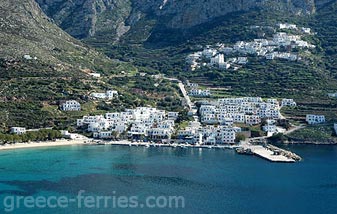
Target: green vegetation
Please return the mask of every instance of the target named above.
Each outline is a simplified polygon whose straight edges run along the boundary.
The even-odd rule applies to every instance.
[[[337,141],[334,131],[333,126],[333,124],[324,124],[322,125],[317,125],[309,126],[305,128],[298,130],[288,135],[289,140],[292,140],[302,142],[315,142],[323,144],[326,143],[336,143]]]
[[[246,140],[246,136],[243,134],[237,134],[235,140],[235,142],[239,142],[244,141]]]
[[[62,137],[61,132],[56,130],[46,129],[42,129],[38,131],[29,131],[24,134],[20,135],[10,134],[1,134],[0,132],[0,143],[2,144],[13,143],[17,143],[33,141],[39,141],[54,140]]]
[[[162,79],[156,79],[148,75],[144,76],[140,76],[136,70],[126,70],[124,75],[103,75],[98,79],[86,76],[83,72],[79,74],[64,72],[59,72],[50,67],[32,62],[24,62],[10,63],[3,61],[0,67],[0,130],[8,130],[9,127],[16,126],[21,126],[29,128],[54,127],[60,129],[66,129],[75,125],[77,119],[85,115],[104,114],[109,111],[122,111],[126,108],[134,108],[138,106],[155,106],[167,110],[180,111],[182,108],[178,90],[176,84]],[[71,99],[79,101],[82,105],[82,111],[78,112],[63,112],[59,110],[59,102]],[[119,96],[111,101],[98,100],[94,100],[89,97],[90,93],[97,92],[104,92],[111,89],[119,91]]]

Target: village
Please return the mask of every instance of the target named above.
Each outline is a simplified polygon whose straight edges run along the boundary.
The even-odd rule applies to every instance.
[[[242,153],[249,154],[253,153],[265,159],[275,162],[294,162],[301,159],[293,153],[282,151],[283,156],[278,154],[281,150],[266,143],[266,139],[278,133],[285,133],[286,129],[278,121],[286,119],[282,115],[280,111],[283,107],[294,108],[298,104],[292,99],[282,99],[254,97],[229,97],[214,99],[208,90],[200,90],[198,84],[192,83],[188,81],[184,83],[171,77],[170,80],[177,82],[184,97],[183,104],[187,110],[187,115],[189,119],[181,119],[183,112],[167,111],[148,106],[142,106],[120,112],[108,112],[103,115],[87,115],[77,119],[76,123],[77,133],[70,133],[66,130],[61,132],[64,138],[71,139],[79,133],[83,134],[100,143],[116,142],[113,144],[139,145],[148,146],[153,145],[206,148],[236,148],[238,153]],[[81,103],[75,100],[68,100],[60,103],[59,110],[68,112],[81,111]],[[105,92],[90,94],[91,99],[103,99],[110,101],[119,96],[118,92],[113,90],[109,90]],[[306,122],[310,125],[320,124],[325,122],[325,115],[306,115]],[[10,133],[20,135],[25,134],[28,130],[23,127],[12,127]],[[258,137],[252,135],[251,128],[258,127],[263,135]],[[190,96],[202,97],[202,99],[192,102]],[[337,132],[337,123],[334,126]],[[121,144],[117,142],[123,140]],[[283,155],[288,153],[288,157]]]
[[[259,38],[252,41],[238,41],[232,46],[219,43],[215,45],[207,45],[203,50],[187,55],[186,61],[191,71],[204,67],[217,68],[217,69],[226,70],[230,69],[236,71],[249,62],[249,57],[268,60],[280,59],[292,61],[301,60],[301,56],[298,50],[309,50],[315,48],[315,46],[306,41],[301,38],[306,35],[313,35],[310,28],[299,27],[293,24],[281,23],[273,29],[275,32],[271,38]],[[261,26],[252,26],[255,28],[259,28]]]

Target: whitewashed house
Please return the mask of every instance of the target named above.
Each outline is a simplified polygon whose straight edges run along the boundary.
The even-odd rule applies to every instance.
[[[328,93],[328,96],[332,98],[337,98],[337,93]]]
[[[276,121],[274,120],[267,120],[266,123],[267,121],[266,125],[265,125],[262,127],[263,131],[267,132],[267,136],[271,136],[275,133],[277,132],[276,123]]]
[[[206,89],[206,90],[197,89],[193,89],[189,91],[189,96],[202,97],[207,97],[211,95],[211,94],[210,90]]]
[[[217,56],[211,58],[211,63],[212,65],[216,65],[223,64],[225,62],[224,59],[224,54],[220,54],[216,55]]]
[[[290,29],[297,30],[297,26],[294,24],[283,23],[279,23],[278,25],[279,29]]]
[[[246,57],[238,57],[237,60],[237,64],[241,64],[244,65],[248,63],[248,58]]]
[[[308,28],[302,27],[302,32],[308,34],[312,33],[311,32],[311,28]]]
[[[10,131],[10,133],[14,134],[21,135],[26,133],[26,128],[22,127],[12,127]]]
[[[78,102],[74,100],[71,100],[67,101],[61,104],[60,107],[62,111],[80,111],[81,109],[81,104]]]
[[[217,50],[216,49],[208,48],[204,50],[203,49],[202,55],[206,58],[210,59],[211,58],[217,54]]]
[[[233,144],[235,143],[236,135],[236,131],[231,128],[226,128],[221,130],[221,143],[226,144]]]
[[[101,74],[97,73],[89,73],[89,75],[95,78],[100,78],[101,76]]]
[[[94,138],[105,139],[111,139],[113,136],[111,131],[102,131],[98,132],[94,132],[93,135]]]
[[[171,137],[172,132],[170,130],[161,128],[152,128],[148,130],[147,131],[148,136],[152,139],[170,139]]]
[[[325,123],[325,116],[323,115],[316,115],[308,114],[310,115],[306,115],[306,122],[311,125],[323,123]]]
[[[256,115],[245,115],[245,123],[249,125],[256,125],[261,123],[261,120],[260,116]]]
[[[109,90],[104,93],[93,93],[90,95],[92,98],[101,99],[106,99],[110,100],[113,99],[113,98],[118,96],[118,92],[114,90]]]
[[[287,106],[292,107],[296,107],[297,104],[296,103],[293,99],[282,99],[281,105],[282,107]]]
[[[113,98],[118,96],[118,91],[114,90],[108,90],[107,92],[106,90],[106,95],[107,99],[113,99]]]
[[[168,112],[167,116],[168,114],[168,120],[173,120],[173,121],[177,120],[178,116],[179,116],[179,112]]]

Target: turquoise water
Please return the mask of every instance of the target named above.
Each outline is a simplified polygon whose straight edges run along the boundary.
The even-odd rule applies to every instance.
[[[185,208],[129,208],[115,207],[103,208],[103,206],[91,208],[78,208],[78,203],[69,204],[66,208],[24,208],[22,204],[14,209],[14,213],[192,213],[269,213],[337,213],[337,146],[294,146],[288,147],[305,159],[301,162],[294,164],[271,163],[253,156],[242,156],[228,150],[164,148],[125,147],[121,146],[67,146],[65,147],[30,149],[0,152],[0,213],[4,213],[4,208],[9,208],[9,202],[4,204],[6,197],[11,196],[49,196],[75,198],[80,190],[85,190],[85,195],[102,196],[138,196],[141,204],[145,201],[147,196],[183,196],[185,200]]]

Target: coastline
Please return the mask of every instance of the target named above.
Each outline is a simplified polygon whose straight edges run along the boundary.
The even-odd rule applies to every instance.
[[[60,139],[62,140],[50,141],[43,141],[37,142],[21,143],[11,144],[7,144],[0,146],[0,151],[5,150],[26,149],[30,148],[49,147],[63,146],[80,145],[86,145],[85,141],[87,140],[83,139],[78,139],[70,140]]]

